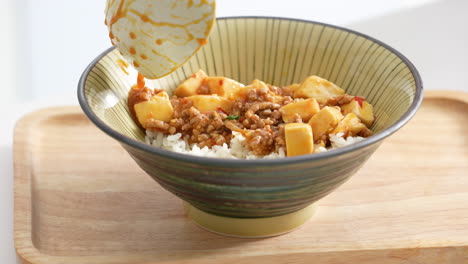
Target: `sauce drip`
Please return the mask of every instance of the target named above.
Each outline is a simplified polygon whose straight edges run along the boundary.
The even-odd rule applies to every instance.
[[[143,75],[139,73],[138,72],[137,81],[137,87],[140,88],[144,88],[145,86],[145,79]]]
[[[207,44],[207,40],[205,39],[199,39],[201,38],[197,39],[197,40],[200,45],[204,45]]]
[[[130,73],[127,70],[127,68],[129,65],[127,62],[121,59],[117,59],[116,62],[121,70],[127,75]]]

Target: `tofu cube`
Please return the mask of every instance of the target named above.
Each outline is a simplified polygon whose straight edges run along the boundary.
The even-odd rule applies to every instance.
[[[238,82],[228,78],[222,77],[208,77],[203,81],[203,85],[207,86],[210,90],[210,94],[215,94],[229,99],[233,98],[234,94],[237,93],[240,88],[244,87],[244,85]]]
[[[162,99],[170,101],[169,96],[166,91],[162,91],[158,93],[157,94],[152,96],[151,100],[158,100]]]
[[[156,95],[152,96],[150,100],[141,102],[134,105],[135,113],[139,123],[144,127],[145,124],[148,119],[155,119],[167,122],[171,120],[173,116],[173,108],[169,99],[169,97],[166,92],[161,92]]]
[[[328,99],[338,95],[342,95],[346,92],[337,86],[333,83],[321,78],[317,76],[309,76],[304,80],[294,93],[294,98],[313,98],[317,99],[317,101],[321,103],[325,103]]]
[[[354,113],[348,113],[338,124],[331,134],[333,134],[344,133],[344,137],[353,136],[357,135],[360,131],[366,127]]]
[[[308,123],[312,128],[314,132],[314,140],[321,140],[322,136],[328,134],[333,131],[338,124],[343,118],[343,116],[340,111],[339,107],[329,107],[327,106],[322,109],[311,118]]]
[[[373,123],[375,119],[373,112],[373,106],[369,103],[367,101],[358,99],[357,101],[355,97],[355,99],[349,103],[341,106],[341,107],[343,114],[353,113],[368,127],[370,127]]]
[[[305,123],[290,123],[285,125],[285,132],[286,148],[287,156],[289,157],[301,155],[309,154],[314,152],[314,145],[313,134],[311,126]]]
[[[256,79],[252,81],[251,86],[256,89],[265,88],[269,90],[268,85],[264,82],[260,80]]]
[[[241,87],[241,88],[237,90],[237,92],[231,95],[231,98],[233,101],[238,100],[246,100],[247,96],[247,92],[249,89],[253,89],[253,87],[249,85],[247,86]]]
[[[199,70],[183,82],[175,89],[174,94],[175,95],[179,97],[186,97],[197,94],[197,91],[203,83],[204,79],[208,77],[206,73],[201,70]]]
[[[202,112],[213,111],[217,111],[219,107],[220,108],[226,113],[230,112],[232,105],[232,101],[220,96],[216,95],[195,95],[188,97],[185,99],[192,101],[194,107],[200,111]]]
[[[308,99],[299,101],[288,104],[280,108],[280,113],[281,111],[283,121],[286,123],[292,123],[295,114],[298,113],[304,122],[308,122],[313,115],[320,111],[319,104],[315,98],[310,98]]]

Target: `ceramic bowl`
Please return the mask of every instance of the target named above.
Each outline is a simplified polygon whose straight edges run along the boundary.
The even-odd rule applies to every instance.
[[[415,114],[422,100],[422,82],[416,69],[402,54],[382,42],[352,30],[316,22],[293,19],[266,17],[218,18],[207,45],[178,70],[160,79],[149,82],[151,86],[171,91],[182,81],[198,69],[203,69],[210,75],[225,76],[247,84],[256,78],[275,85],[284,85],[300,82],[308,75],[318,75],[335,83],[346,90],[348,94],[363,96],[373,104],[377,120],[372,127],[376,134],[356,144],[322,153],[269,160],[233,160],[198,157],[173,152],[153,147],[145,143],[144,133],[132,120],[126,103],[128,90],[136,81],[137,72],[131,68],[122,68],[122,58],[118,51],[112,48],[99,55],[84,72],[78,85],[78,98],[83,111],[96,126],[119,142],[144,171],[166,189],[186,202],[188,215],[202,226],[216,232],[239,236],[268,236],[288,231],[306,221],[313,213],[313,204],[342,184],[364,164],[384,139],[402,127]]]

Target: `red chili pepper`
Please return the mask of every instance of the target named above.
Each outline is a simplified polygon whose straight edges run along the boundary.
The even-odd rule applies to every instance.
[[[359,96],[355,96],[354,99],[356,101],[357,101],[361,108],[363,105],[363,101],[367,100],[363,97]]]
[[[226,113],[221,107],[218,107],[217,110],[217,112],[223,113],[227,115],[227,111]]]

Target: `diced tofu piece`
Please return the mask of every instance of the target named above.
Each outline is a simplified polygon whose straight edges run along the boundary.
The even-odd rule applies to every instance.
[[[254,88],[250,85],[242,87],[239,89],[238,89],[236,93],[232,94],[232,98],[231,98],[233,101],[238,100],[246,100],[247,96],[247,93],[249,89],[253,89]]]
[[[199,70],[183,82],[175,89],[174,94],[175,95],[179,97],[186,97],[197,94],[197,91],[200,87],[204,79],[208,77],[206,73],[201,70]]]
[[[354,113],[348,113],[338,124],[331,134],[333,134],[344,133],[344,137],[353,136],[354,136],[360,132],[360,131],[366,127]]]
[[[256,89],[265,88],[269,90],[268,85],[264,82],[257,79],[256,79],[252,81],[251,86]]]
[[[293,122],[294,116],[297,112],[300,116],[304,122],[308,122],[313,115],[320,111],[319,104],[315,98],[311,98],[299,101],[287,104],[279,109],[282,115],[282,118],[285,123],[289,123]]]
[[[150,100],[141,102],[134,105],[134,109],[138,120],[143,127],[148,119],[153,119],[160,120],[166,122],[170,121],[173,116],[173,108],[169,99],[169,97],[166,92],[161,92],[156,95],[152,96]]]
[[[244,85],[238,82],[228,78],[222,77],[208,77],[203,81],[203,85],[207,86],[210,90],[210,94],[215,94],[229,99],[233,97],[234,94],[238,92],[238,90],[242,87],[244,87]]]
[[[152,96],[151,100],[159,100],[159,98],[166,100],[168,100],[169,102],[170,98],[169,100],[169,95],[166,93],[168,92],[162,91],[158,93],[157,94]]]
[[[346,92],[337,86],[333,83],[321,78],[317,76],[309,76],[304,80],[294,93],[294,98],[315,98],[318,102],[325,103],[328,99],[338,95],[342,95]]]
[[[340,111],[339,107],[329,107],[327,106],[322,109],[311,118],[308,123],[312,128],[314,132],[314,140],[320,140],[324,134],[328,134],[333,131],[337,125],[343,118],[343,116]]]
[[[305,123],[290,123],[285,125],[285,132],[286,148],[287,156],[289,157],[301,155],[309,154],[314,152],[314,145],[313,134],[311,126]]]
[[[226,113],[230,112],[232,105],[233,102],[223,97],[221,97],[217,95],[196,95],[188,97],[185,99],[192,101],[195,108],[202,112],[211,111],[215,111],[219,109],[217,108],[221,108]]]
[[[341,107],[343,114],[354,113],[367,127],[371,126],[375,119],[373,112],[373,106],[366,101],[360,99],[356,100],[356,97],[355,99],[349,103],[341,106]]]

